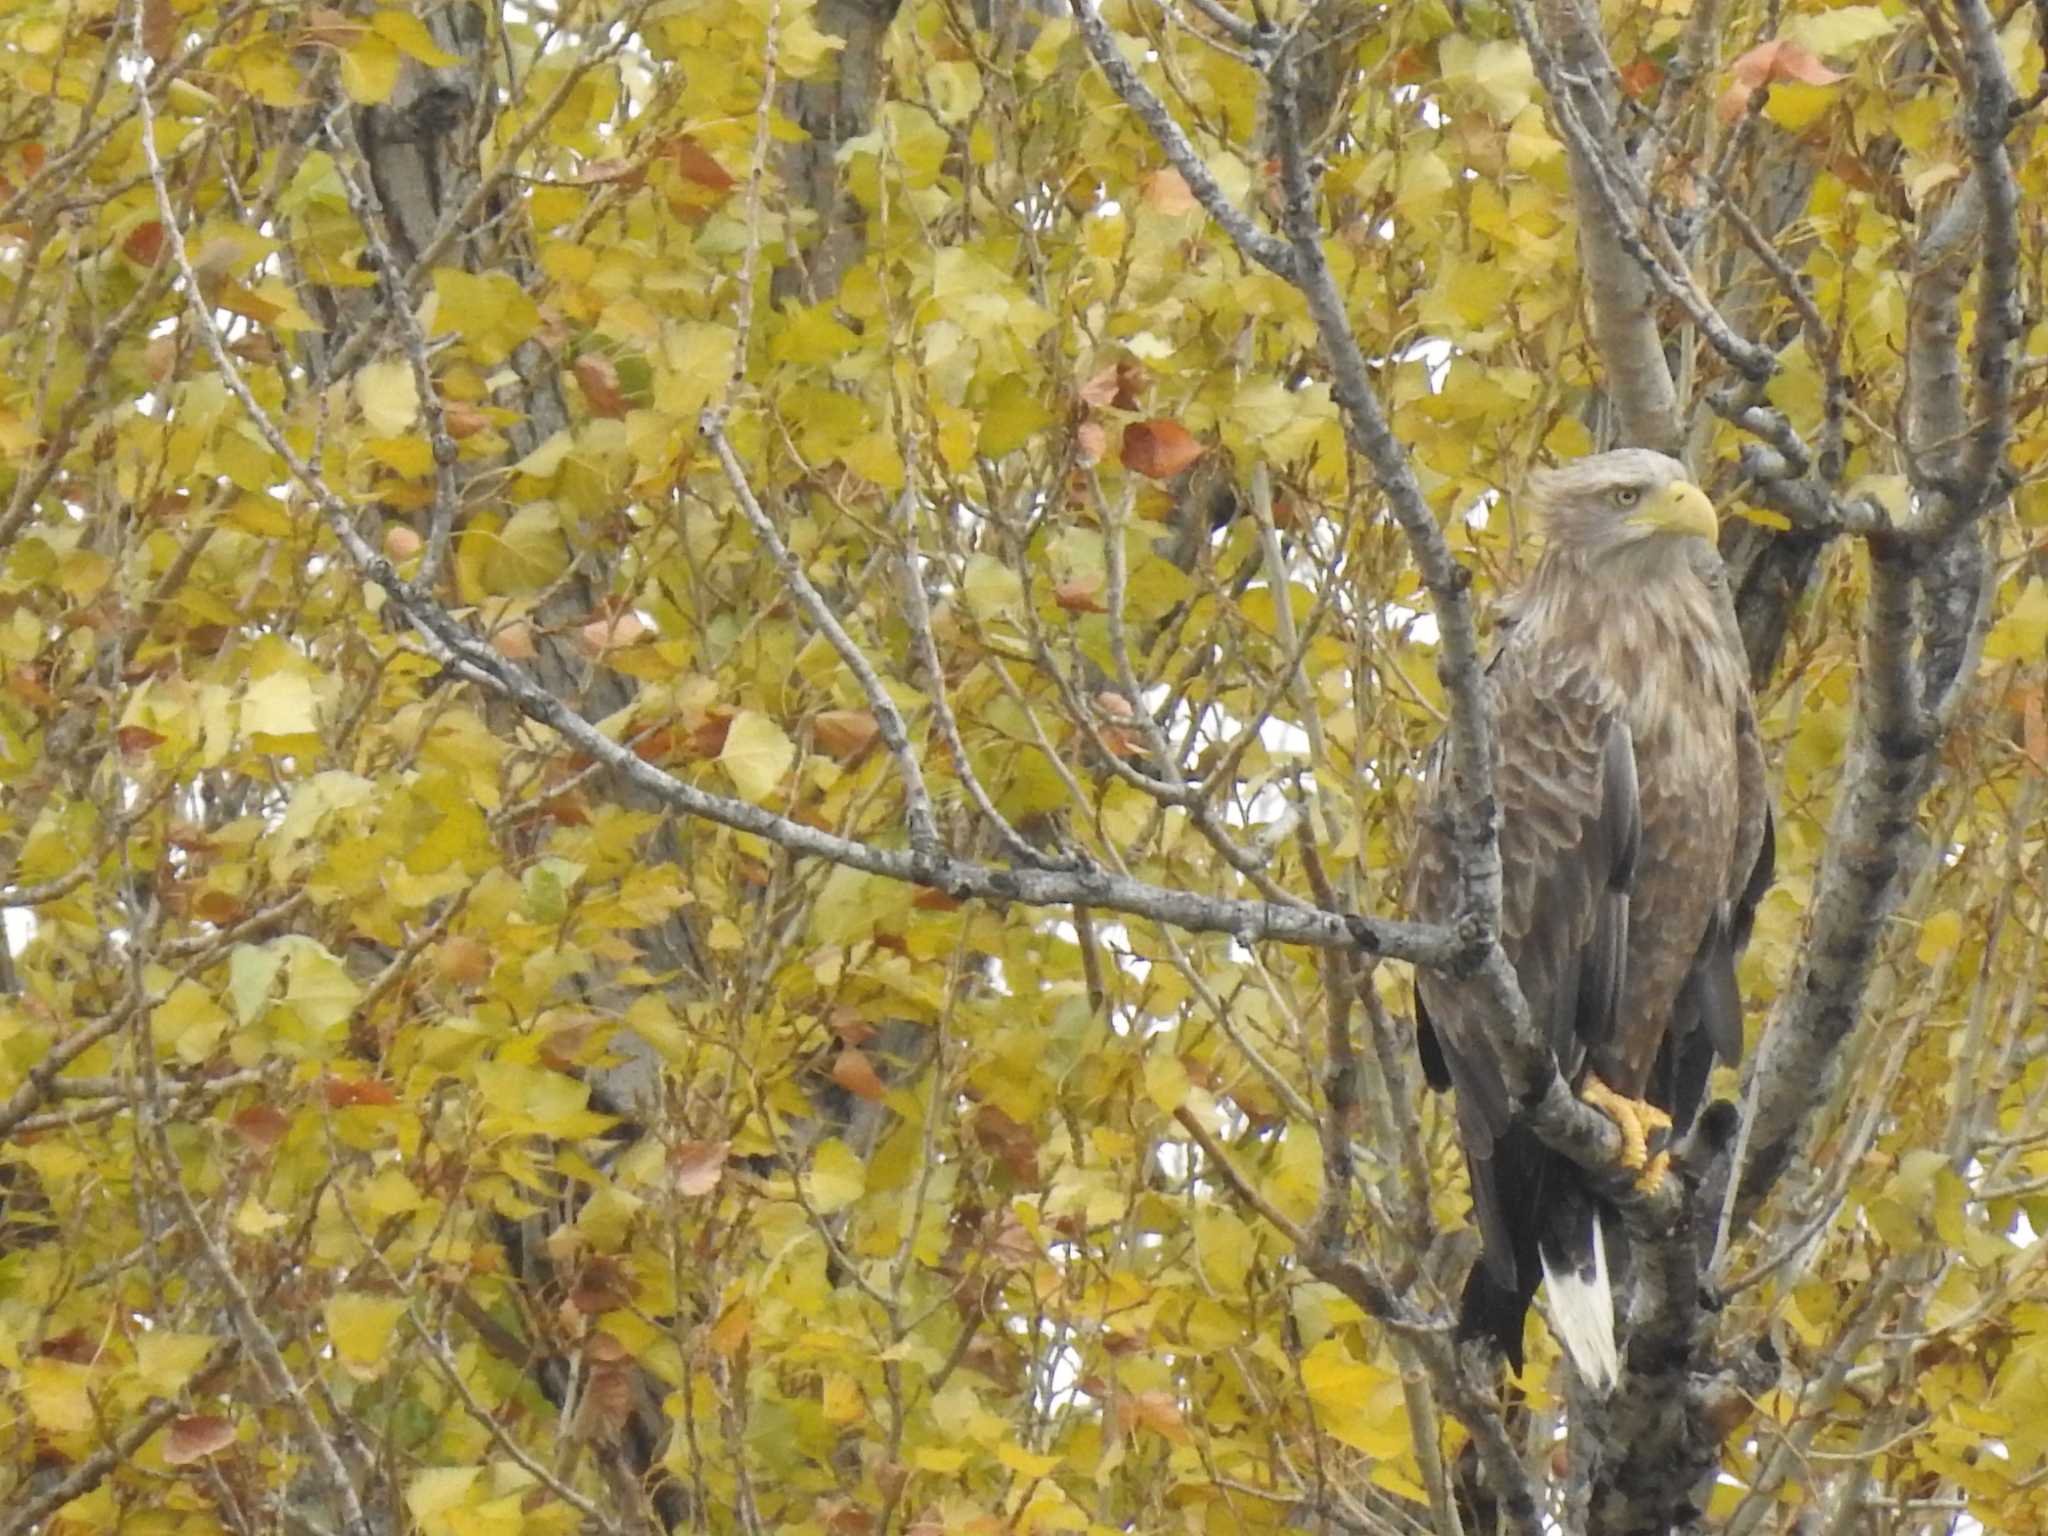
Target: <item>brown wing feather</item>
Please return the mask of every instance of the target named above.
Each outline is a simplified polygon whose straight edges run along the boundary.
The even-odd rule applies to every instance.
[[[1568,1074],[1575,1074],[1587,1051],[1614,1038],[1626,970],[1632,881],[1641,832],[1634,752],[1616,701],[1585,669],[1513,635],[1490,670],[1496,723],[1495,788],[1501,806],[1502,944],[1536,1020]],[[1418,1026],[1425,1071],[1436,1085],[1455,1087],[1461,1135],[1471,1172],[1475,1217],[1485,1239],[1488,1264],[1502,1285],[1514,1288],[1517,1270],[1528,1263],[1507,1170],[1496,1161],[1497,1143],[1509,1133],[1513,1107],[1463,982],[1425,971],[1417,979]],[[1447,920],[1456,890],[1452,848],[1440,822],[1445,791],[1433,764],[1409,879],[1409,907],[1424,920]]]

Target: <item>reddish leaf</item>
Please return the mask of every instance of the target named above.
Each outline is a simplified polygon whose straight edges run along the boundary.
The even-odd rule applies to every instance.
[[[1138,1393],[1124,1400],[1128,1407],[1129,1421],[1152,1431],[1170,1440],[1183,1441],[1189,1437],[1180,1405],[1171,1391],[1164,1389],[1153,1389]]]
[[[1029,1130],[995,1106],[983,1104],[974,1113],[972,1128],[976,1140],[1002,1162],[1014,1178],[1024,1185],[1036,1185],[1039,1181],[1036,1141]]]
[[[179,18],[172,0],[143,0],[141,11],[141,39],[145,50],[153,62],[160,64],[169,59],[175,50],[179,29]]]
[[[458,440],[466,439],[487,428],[490,424],[490,419],[480,408],[464,403],[452,402],[445,405],[443,411],[443,421],[451,438]]]
[[[885,1097],[886,1089],[866,1056],[857,1049],[845,1048],[838,1054],[830,1071],[834,1082],[859,1098],[876,1103]]]
[[[629,610],[614,617],[599,616],[580,626],[576,632],[576,643],[579,650],[594,659],[609,651],[629,646],[647,632],[647,626],[636,614]]]
[[[569,1300],[577,1311],[593,1316],[627,1306],[631,1300],[631,1287],[622,1269],[615,1260],[599,1257],[591,1260],[578,1275],[570,1291]]]
[[[1076,430],[1076,443],[1079,458],[1084,465],[1093,465],[1102,461],[1108,450],[1107,430],[1099,423],[1091,421],[1082,423]]]
[[[949,911],[958,909],[964,904],[961,900],[941,890],[927,887],[918,889],[912,897],[911,904],[914,909],[930,911]]]
[[[1100,577],[1083,577],[1056,584],[1053,591],[1055,603],[1062,609],[1070,612],[1101,613],[1107,611],[1102,599],[1102,582]]]
[[[830,1010],[824,1019],[827,1025],[846,1046],[858,1046],[878,1033],[876,1027],[856,1010],[844,1005],[837,1005]]]
[[[334,1109],[358,1106],[388,1106],[396,1103],[398,1096],[389,1084],[373,1079],[362,1080],[330,1078],[323,1083],[323,1091],[327,1104]]]
[[[1640,100],[1648,95],[1664,78],[1664,71],[1654,58],[1641,55],[1619,73],[1620,82],[1624,90],[1631,98]]]
[[[1200,205],[1185,180],[1176,170],[1166,168],[1149,173],[1140,183],[1140,198],[1147,206],[1168,216],[1185,214],[1195,210]]]
[[[236,1439],[233,1421],[218,1415],[198,1415],[177,1418],[170,1425],[162,1450],[163,1461],[169,1466],[185,1465],[205,1459],[232,1445]]]
[[[1782,80],[1814,85],[1827,85],[1840,81],[1844,76],[1826,66],[1808,49],[1796,42],[1785,39],[1776,39],[1756,46],[1737,58],[1731,66],[1734,79],[1754,89]]]
[[[578,1431],[593,1439],[608,1440],[614,1437],[631,1416],[634,1403],[634,1375],[630,1367],[622,1363],[606,1361],[593,1364],[587,1374],[576,1422]]]
[[[462,986],[473,986],[482,982],[490,972],[490,953],[480,941],[467,935],[454,935],[443,941],[435,953],[435,967],[441,978]]]
[[[1101,369],[1081,384],[1078,393],[1080,400],[1092,406],[1103,407],[1110,406],[1118,394],[1118,368],[1113,365]]]
[[[733,713],[725,708],[709,714],[687,732],[682,742],[683,750],[690,756],[702,758],[718,757],[722,752],[733,720]]]
[[[500,655],[513,660],[529,660],[538,655],[531,626],[522,620],[507,623],[494,630],[489,637],[491,645]]]
[[[877,738],[879,731],[877,719],[867,710],[831,710],[822,712],[813,719],[813,739],[818,749],[831,756],[843,760],[852,758],[867,750]]]
[[[669,1171],[678,1193],[687,1196],[706,1195],[718,1186],[727,1160],[730,1146],[729,1140],[691,1141],[678,1144],[669,1155]]]
[[[165,240],[164,227],[160,221],[152,219],[132,229],[122,242],[123,253],[140,266],[154,266],[163,248]]]
[[[572,369],[594,414],[602,417],[621,418],[627,413],[628,404],[621,392],[616,368],[610,359],[598,353],[584,353],[573,362]]]
[[[734,177],[715,159],[688,135],[682,135],[670,144],[669,154],[679,174],[688,181],[717,192],[730,191],[736,184]]]
[[[289,1119],[279,1108],[268,1104],[259,1104],[235,1112],[230,1122],[237,1135],[253,1150],[266,1152],[276,1147],[283,1139],[289,1128]]]
[[[1204,452],[1203,445],[1176,422],[1164,418],[1134,424],[1125,430],[1120,457],[1124,467],[1154,479],[1169,479],[1191,466]]]
[[[1117,390],[1112,402],[1117,409],[1134,411],[1139,410],[1143,392],[1149,383],[1149,376],[1141,364],[1126,358],[1116,365]]]
[[[164,736],[145,727],[131,725],[117,728],[115,734],[117,742],[123,752],[129,754],[146,753],[165,740]]]

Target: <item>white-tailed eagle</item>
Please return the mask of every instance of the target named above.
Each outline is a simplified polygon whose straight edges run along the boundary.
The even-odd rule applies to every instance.
[[[1713,505],[1672,457],[1636,448],[1589,457],[1533,477],[1523,503],[1548,537],[1528,582],[1502,603],[1501,645],[1489,668],[1503,889],[1501,940],[1532,1012],[1568,1081],[1620,1123],[1635,1156],[1649,1127],[1684,1129],[1701,1106],[1714,1055],[1735,1063],[1743,1041],[1734,965],[1771,872],[1770,817],[1744,653],[1718,552]],[[1453,1089],[1484,1250],[1464,1289],[1460,1332],[1493,1338],[1519,1369],[1524,1318],[1540,1278],[1548,1278],[1551,1319],[1585,1380],[1604,1390],[1618,1373],[1610,1263],[1620,1230],[1579,1167],[1543,1146],[1517,1116],[1469,986],[1451,975],[1417,971],[1419,1049],[1432,1086]],[[1441,745],[1431,762],[1408,880],[1409,906],[1423,920],[1451,920],[1458,890],[1443,803],[1449,792]]]

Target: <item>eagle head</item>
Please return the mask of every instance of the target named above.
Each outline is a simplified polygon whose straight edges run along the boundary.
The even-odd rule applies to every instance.
[[[1525,496],[1554,545],[1587,556],[1618,550],[1644,548],[1654,543],[1674,547],[1691,538],[1715,542],[1719,529],[1713,504],[1676,459],[1653,450],[1630,448],[1587,457],[1531,475]]]

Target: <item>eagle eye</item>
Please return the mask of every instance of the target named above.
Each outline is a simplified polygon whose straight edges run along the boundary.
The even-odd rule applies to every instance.
[[[1641,498],[1641,489],[1634,486],[1622,486],[1615,489],[1612,494],[1612,499],[1616,506],[1626,509],[1635,506]]]

